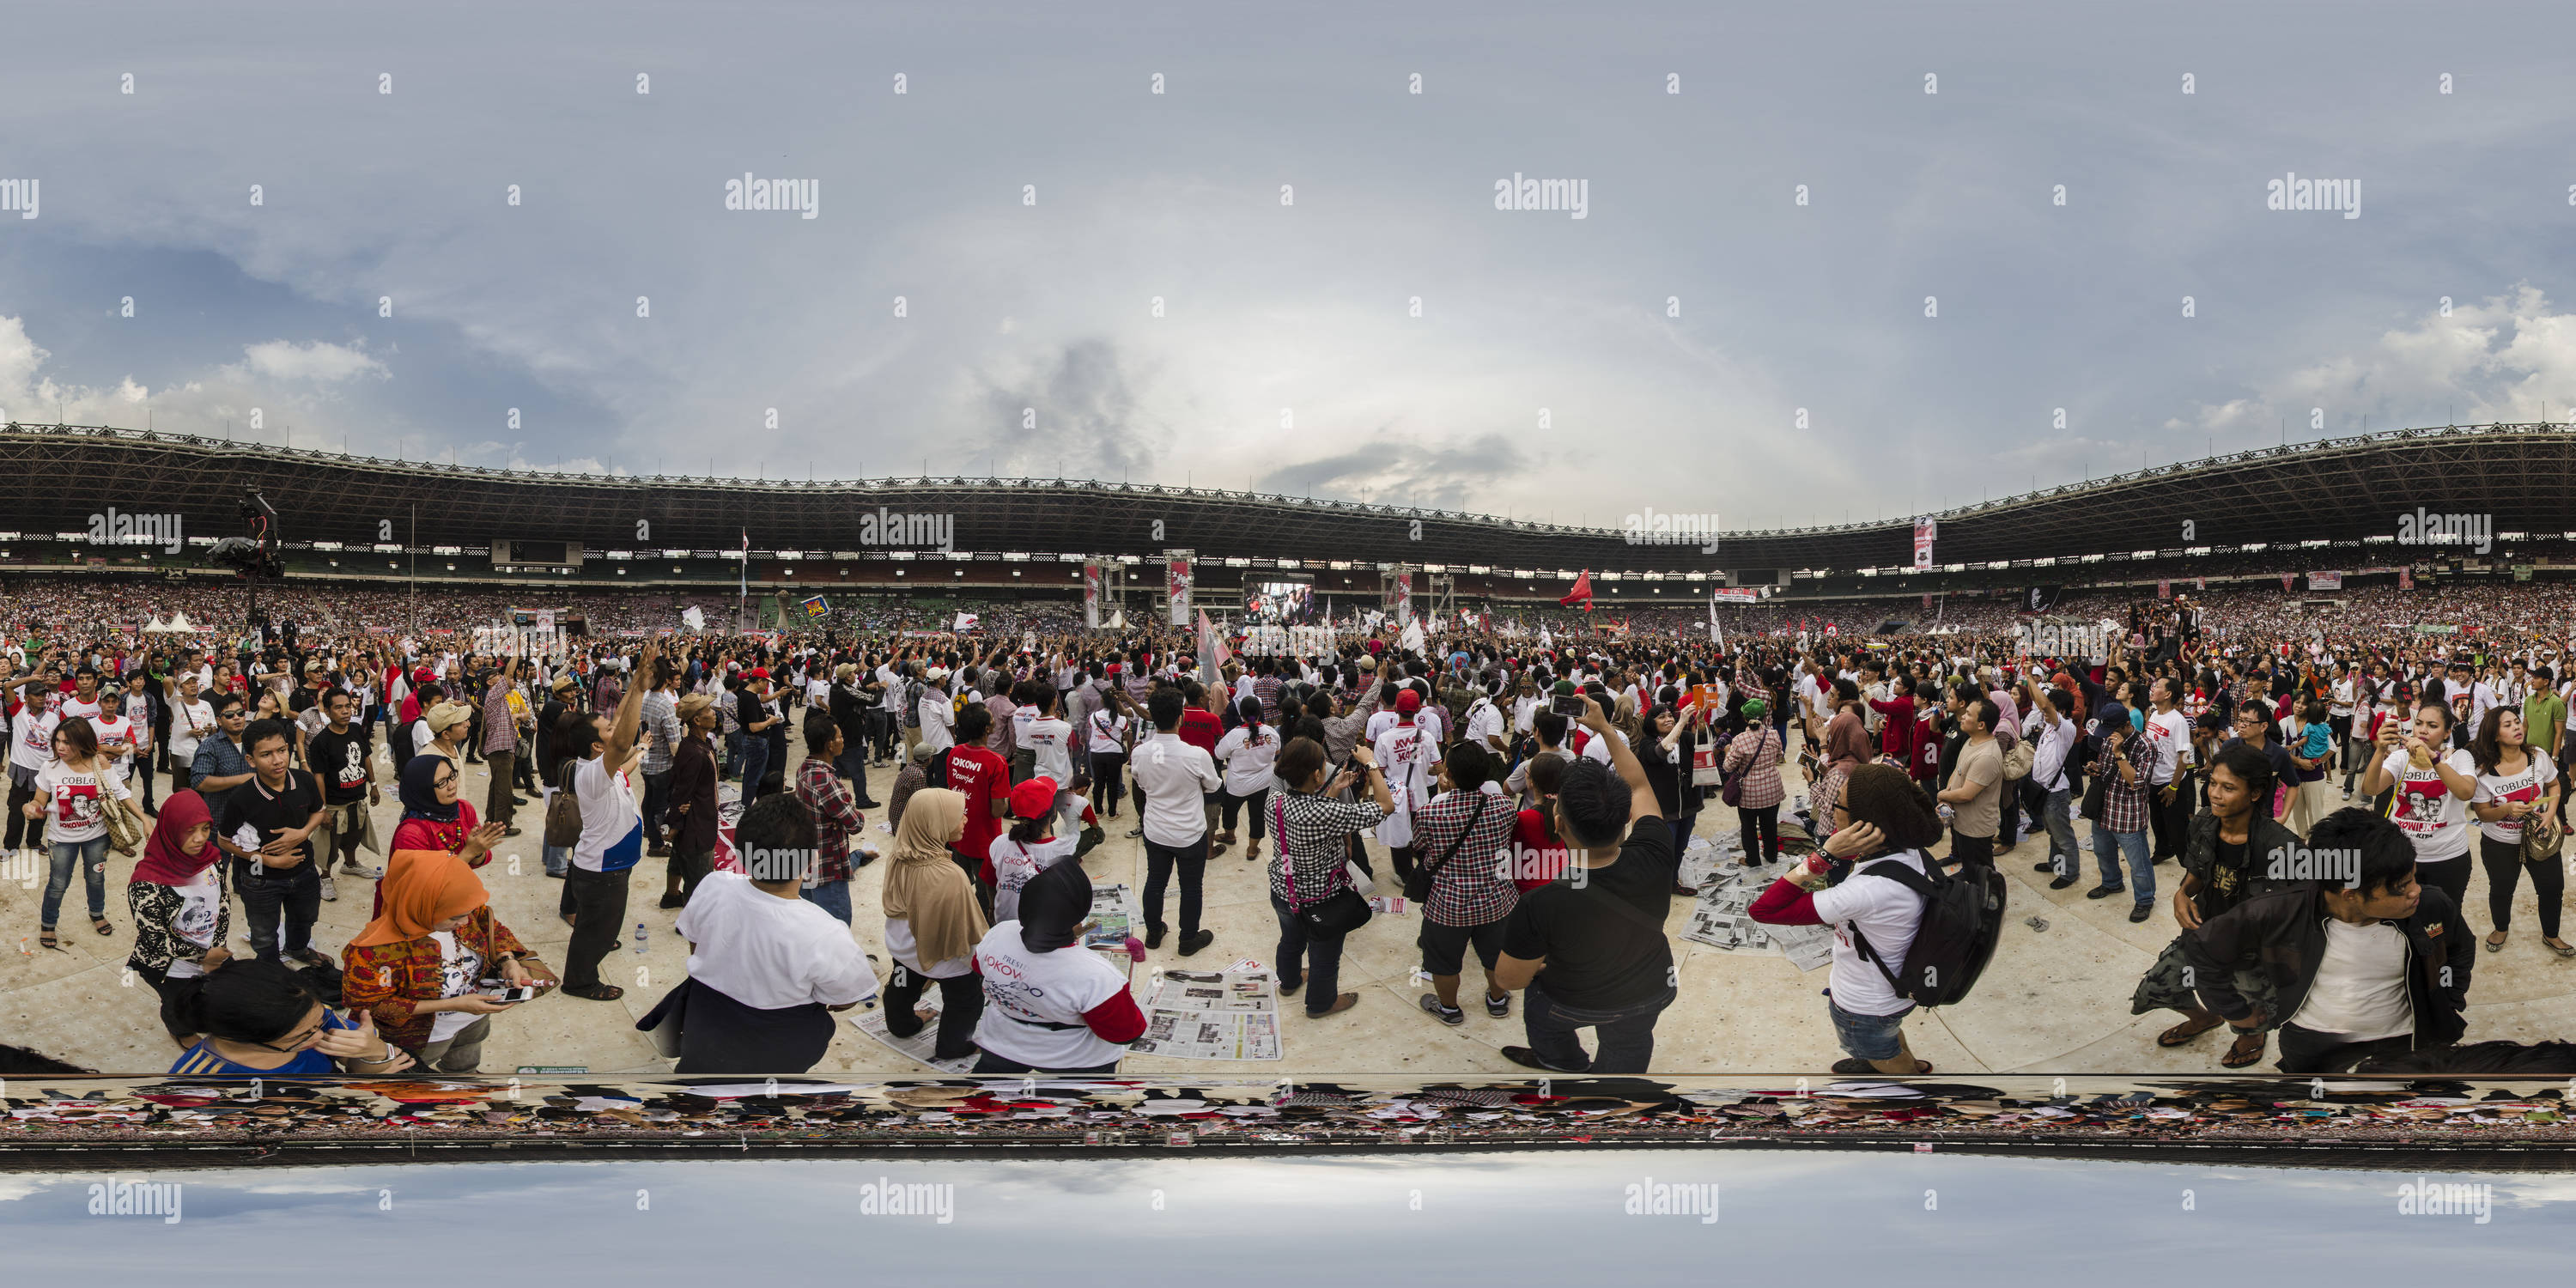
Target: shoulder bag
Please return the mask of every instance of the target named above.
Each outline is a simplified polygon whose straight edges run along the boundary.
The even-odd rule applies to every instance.
[[[1274,792],[1271,804],[1273,838],[1289,890],[1289,902],[1292,915],[1300,919],[1310,934],[1325,936],[1343,936],[1362,928],[1375,915],[1368,901],[1347,885],[1326,898],[1302,905],[1296,895],[1295,855],[1287,842],[1287,825],[1283,796]]]
[[[1404,895],[1415,903],[1428,902],[1436,875],[1452,860],[1474,830],[1491,797],[1479,787],[1475,791],[1477,799],[1469,821],[1443,852],[1437,863],[1419,866],[1404,882]]]

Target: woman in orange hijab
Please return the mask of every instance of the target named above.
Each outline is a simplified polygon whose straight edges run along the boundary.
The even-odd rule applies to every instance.
[[[552,988],[558,979],[494,917],[480,879],[463,860],[442,850],[397,850],[379,887],[381,911],[344,950],[344,999],[348,1009],[370,1011],[383,1038],[411,1053],[420,1069],[457,1074],[476,1072],[491,1017],[515,1004],[495,999],[502,988]]]

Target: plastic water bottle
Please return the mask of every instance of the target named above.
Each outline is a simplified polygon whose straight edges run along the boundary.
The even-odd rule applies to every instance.
[[[640,921],[636,924],[633,942],[633,953],[642,954],[646,952],[648,947],[648,929],[646,923]]]

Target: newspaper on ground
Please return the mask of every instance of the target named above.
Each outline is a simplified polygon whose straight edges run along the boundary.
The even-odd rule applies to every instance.
[[[1748,914],[1749,905],[1770,882],[1770,876],[1762,870],[1723,866],[1711,875],[1692,911],[1681,938],[1726,952],[1768,953],[1776,948],[1804,973],[1830,963],[1833,935],[1828,927],[1771,925],[1755,922]]]
[[[945,1074],[964,1074],[970,1072],[978,1057],[972,1054],[949,1060],[934,1059],[939,1025],[935,1019],[909,1038],[895,1038],[887,1027],[883,1006],[871,1006],[849,1020],[859,1031],[926,1068]]]
[[[1202,971],[1171,969],[1159,973],[1146,1008],[1148,1027],[1145,1035],[1129,1046],[1130,1052],[1190,1059],[1239,1060],[1280,1060],[1277,992],[1273,976],[1266,970]]]

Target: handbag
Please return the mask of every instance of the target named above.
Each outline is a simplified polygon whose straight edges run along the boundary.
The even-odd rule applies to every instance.
[[[1490,796],[1479,788],[1476,792],[1477,799],[1470,819],[1460,833],[1443,852],[1438,863],[1419,866],[1404,882],[1404,895],[1414,903],[1423,903],[1429,899],[1437,872],[1443,869],[1455,856],[1480,820]]]
[[[2521,840],[2521,856],[2526,863],[2555,858],[2558,854],[2565,839],[2565,833],[2553,816],[2545,813],[2534,813],[2525,817]]]
[[[1284,800],[1275,794],[1271,803],[1273,837],[1289,888],[1289,902],[1292,915],[1300,919],[1311,935],[1342,936],[1357,931],[1375,915],[1368,901],[1347,885],[1322,901],[1301,905],[1296,898],[1294,857],[1287,840]]]
[[[130,856],[136,853],[143,842],[141,823],[116,800],[110,799],[103,814],[111,845],[119,854]]]
[[[573,786],[574,774],[581,762],[566,762],[561,771],[561,782],[555,792],[547,801],[543,837],[546,846],[556,848],[572,848],[579,843],[584,827],[578,795]]]

